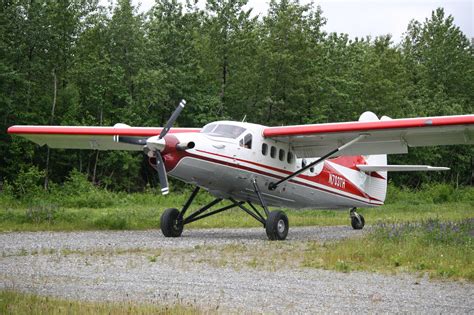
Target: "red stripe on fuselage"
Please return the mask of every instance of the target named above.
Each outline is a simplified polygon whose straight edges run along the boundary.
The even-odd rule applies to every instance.
[[[323,171],[319,174],[325,174],[322,176],[314,176],[298,175],[297,178],[304,179],[313,182],[313,183],[339,190],[357,196],[382,203],[381,201],[362,193],[356,189],[354,190],[344,190],[337,187],[331,187],[325,183],[329,183],[329,173],[332,173],[325,167],[323,167]],[[284,176],[274,174],[252,168],[247,166],[239,165],[233,163],[194,154],[187,152],[186,154],[181,156],[179,160],[184,157],[191,157],[239,169],[271,177],[278,179],[282,179]],[[202,150],[198,150],[196,151],[228,159],[240,161],[258,166],[271,170],[287,174],[292,174],[292,172],[247,160],[239,159],[215,153]],[[338,193],[324,188],[315,186],[310,184],[293,180],[290,180],[289,182],[333,194],[368,204],[378,204],[365,201]],[[175,167],[179,161],[174,161]]]

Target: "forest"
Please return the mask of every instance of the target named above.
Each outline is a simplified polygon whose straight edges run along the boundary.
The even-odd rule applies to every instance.
[[[207,0],[205,8],[200,8],[192,1],[158,0],[150,11],[142,13],[127,0],[118,0],[115,6],[101,7],[97,0],[64,0],[60,1],[4,0],[0,6],[0,188],[8,184],[20,196],[26,187],[60,185],[73,174],[82,173],[95,185],[113,191],[143,191],[158,184],[156,175],[141,153],[68,150],[50,150],[5,132],[10,125],[80,125],[111,126],[118,122],[136,126],[162,126],[182,98],[189,103],[175,125],[182,127],[200,127],[209,122],[222,119],[241,120],[270,126],[349,121],[357,120],[361,113],[368,110],[395,118],[466,114],[474,113],[474,72],[473,43],[456,25],[454,19],[441,8],[434,8],[430,17],[423,21],[411,20],[401,40],[388,35],[352,39],[346,34],[328,33],[323,30],[327,20],[321,7],[314,4],[302,5],[296,0],[271,0],[265,16],[255,16],[244,7],[248,0]],[[419,187],[430,181],[461,185],[473,185],[474,167],[474,146],[447,146],[443,147],[412,149],[409,154],[389,156],[389,162],[395,164],[423,164],[452,167],[450,172],[398,174],[391,177],[392,184],[400,186]]]

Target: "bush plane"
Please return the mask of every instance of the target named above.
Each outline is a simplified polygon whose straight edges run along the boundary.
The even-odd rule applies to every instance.
[[[383,205],[386,196],[388,172],[409,171],[441,171],[449,168],[420,165],[387,165],[387,154],[402,154],[408,152],[408,147],[466,144],[474,144],[474,115],[395,119],[384,116],[380,119],[372,112],[363,112],[358,121],[350,122],[271,127],[246,122],[224,121],[211,122],[202,128],[171,128],[187,103],[182,100],[163,128],[134,127],[119,123],[112,127],[50,126],[13,126],[8,129],[8,133],[22,136],[40,145],[47,145],[51,148],[75,149],[143,151],[158,174],[162,195],[169,192],[168,175],[196,187],[180,210],[176,208],[167,209],[161,214],[160,227],[165,237],[180,237],[185,225],[233,208],[239,208],[262,224],[270,240],[283,240],[287,237],[289,226],[288,218],[282,210],[269,211],[269,206],[299,209],[348,209],[351,224],[354,229],[363,229],[365,218],[355,210],[359,207],[374,207]],[[192,213],[187,213],[201,187],[216,198]],[[226,200],[230,201],[216,210],[211,208]]]

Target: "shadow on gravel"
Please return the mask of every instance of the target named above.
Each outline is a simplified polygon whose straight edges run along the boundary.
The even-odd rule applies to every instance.
[[[184,231],[181,239],[185,240],[208,239],[226,241],[224,240],[234,241],[239,240],[262,241],[268,240],[265,229],[261,228],[244,228],[240,229],[208,229],[202,230],[198,229],[194,230],[193,229]],[[350,227],[346,226],[332,226],[330,227],[296,227],[291,229],[286,240],[287,241],[335,240],[353,237],[364,236],[369,229],[363,230],[354,230]]]

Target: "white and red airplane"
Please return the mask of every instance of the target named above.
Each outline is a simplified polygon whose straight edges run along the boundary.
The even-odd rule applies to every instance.
[[[409,147],[463,144],[474,144],[474,115],[450,116],[402,119],[378,118],[373,112],[364,112],[357,122],[332,123],[277,127],[271,127],[243,122],[225,121],[212,122],[201,128],[171,128],[186,104],[183,100],[163,128],[131,127],[122,123],[111,127],[47,126],[13,126],[8,129],[8,133],[22,136],[38,144],[55,148],[144,151],[158,173],[162,194],[168,193],[167,174],[196,187],[182,209],[166,209],[161,216],[161,230],[166,237],[180,237],[184,225],[235,207],[239,207],[262,224],[270,240],[282,240],[287,237],[289,225],[287,216],[281,210],[269,211],[268,206],[280,206],[292,208],[350,209],[351,226],[355,229],[362,229],[365,223],[364,217],[356,212],[356,207],[373,207],[383,205],[386,195],[388,171],[419,171],[448,170],[448,168],[419,165],[387,165],[387,154],[407,153]],[[188,210],[201,187],[214,196],[215,200],[186,216]],[[232,203],[215,210],[210,209],[225,199]],[[258,204],[264,211],[258,210],[254,203]]]

